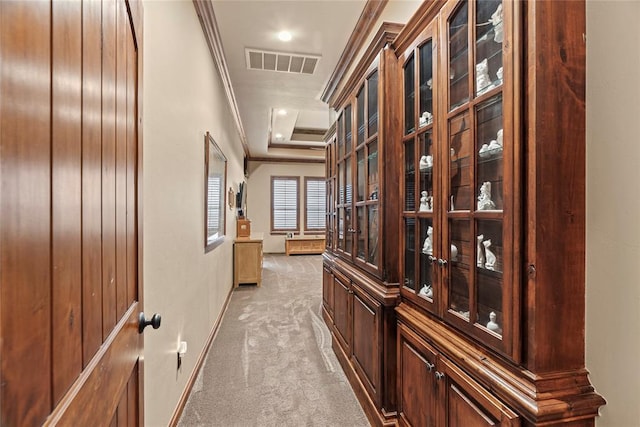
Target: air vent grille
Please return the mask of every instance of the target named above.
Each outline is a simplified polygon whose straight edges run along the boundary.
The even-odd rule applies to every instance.
[[[307,74],[311,75],[315,72],[320,56],[304,54],[296,54],[281,52],[268,51],[245,48],[246,64],[247,62],[247,69],[273,71],[300,74]]]

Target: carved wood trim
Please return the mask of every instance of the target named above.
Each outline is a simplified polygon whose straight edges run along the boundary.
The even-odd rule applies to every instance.
[[[534,424],[558,422],[569,420],[591,419],[598,415],[598,407],[605,403],[603,398],[596,394],[588,379],[588,370],[581,369],[535,374],[522,367],[513,365],[489,352],[485,349],[466,340],[449,326],[428,316],[402,302],[396,309],[398,322],[408,328],[433,345],[436,349],[466,372],[473,375],[473,379],[485,387],[508,405]]]
[[[213,59],[216,66],[219,72],[235,124],[246,156],[250,156],[250,153],[245,132],[242,123],[236,99],[228,70],[221,39],[214,12],[212,1],[208,0],[193,0],[194,6],[199,19]]]
[[[357,53],[365,42],[366,37],[370,32],[389,0],[368,0],[364,7],[362,12],[350,37],[326,86],[321,95],[321,100],[327,104],[332,97],[338,85],[353,62]]]
[[[334,91],[328,101],[329,105],[335,109],[339,109],[353,92],[358,84],[366,75],[369,68],[374,60],[387,43],[391,43],[396,37],[400,31],[404,28],[403,24],[383,22],[355,68],[344,85],[339,92]]]

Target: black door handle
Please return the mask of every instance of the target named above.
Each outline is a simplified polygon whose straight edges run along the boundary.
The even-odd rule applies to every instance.
[[[139,325],[138,327],[139,333],[142,333],[146,326],[152,325],[153,329],[157,329],[160,327],[161,323],[161,316],[157,313],[152,316],[150,320],[145,319],[144,311],[139,314]]]

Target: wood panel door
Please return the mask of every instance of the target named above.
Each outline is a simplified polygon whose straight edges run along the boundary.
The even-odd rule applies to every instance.
[[[137,329],[142,305],[139,226],[140,124],[141,4],[133,0],[15,1],[0,1],[0,272],[0,426],[72,425],[77,426],[142,425],[142,338]]]

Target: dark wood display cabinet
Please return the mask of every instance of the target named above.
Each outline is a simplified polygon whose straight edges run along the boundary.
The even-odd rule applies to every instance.
[[[399,298],[398,209],[399,198],[398,189],[396,140],[398,133],[398,110],[391,107],[398,103],[396,75],[397,60],[394,53],[388,46],[403,26],[384,22],[350,77],[341,82],[341,89],[333,95],[331,105],[338,113],[334,137],[328,139],[326,172],[329,203],[327,209],[328,229],[323,274],[323,315],[333,334],[333,347],[371,423],[375,425],[394,425],[396,417],[396,322],[394,310]]]
[[[399,130],[401,213],[399,220],[401,302],[397,308],[397,396],[398,424],[415,426],[554,425],[591,426],[603,401],[590,384],[584,362],[585,196],[585,5],[583,1],[551,1],[452,0],[425,2],[395,40],[402,126]]]

